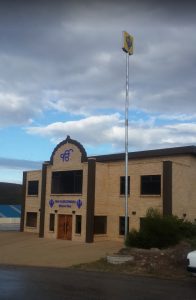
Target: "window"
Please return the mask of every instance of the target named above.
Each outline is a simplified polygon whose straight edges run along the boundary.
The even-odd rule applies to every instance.
[[[94,234],[106,234],[107,230],[107,217],[105,216],[95,216],[94,219]]]
[[[76,218],[75,231],[76,234],[81,234],[81,226],[82,216],[80,215],[76,215]]]
[[[125,195],[125,176],[121,176],[120,179],[120,195]],[[130,194],[130,176],[128,176],[128,194]]]
[[[161,175],[144,175],[146,176],[141,176],[141,195],[160,195],[161,193]]]
[[[49,223],[49,231],[54,231],[55,225],[55,214],[50,214]]]
[[[83,174],[82,170],[76,170],[72,171],[61,171],[53,172],[52,174],[52,178],[51,193],[54,194],[81,194],[82,192],[82,188]]]
[[[29,227],[37,227],[37,213],[35,212],[27,212],[26,219],[26,226]]]
[[[119,235],[124,235],[125,233],[125,217],[124,216],[120,216],[119,219]],[[127,227],[129,230],[129,219],[128,217],[128,222]]]
[[[34,180],[36,181],[28,181],[28,195],[38,195],[38,187],[39,183],[38,180]]]

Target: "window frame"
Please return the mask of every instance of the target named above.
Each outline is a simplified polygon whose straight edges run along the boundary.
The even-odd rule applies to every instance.
[[[83,186],[83,170],[67,170],[65,171],[54,171],[52,172],[51,181],[51,194],[57,194],[55,195],[66,194],[82,194]]]
[[[125,216],[119,216],[119,234],[120,236],[124,236],[125,235]],[[127,228],[129,232],[129,216],[128,218],[128,221]],[[124,222],[124,224],[122,224],[121,221],[122,219]],[[124,225],[124,229],[122,229],[121,225],[122,227]]]
[[[94,216],[94,224],[93,233],[96,235],[106,235],[107,233],[107,216],[103,215],[105,216]]]
[[[82,229],[82,215],[76,215],[75,222],[75,234],[77,234],[81,235]]]
[[[140,195],[143,196],[161,196],[161,175],[159,174],[155,174],[151,175],[141,175],[140,180]],[[151,184],[151,186],[146,187],[147,184]],[[153,179],[154,177],[154,181]],[[158,179],[159,177],[159,181]],[[154,188],[154,192],[153,190]],[[157,185],[159,186],[156,186]]]
[[[38,214],[37,212],[26,212],[26,227],[35,228],[37,228]],[[30,217],[34,216],[34,220],[33,218],[31,219],[29,219],[30,215],[32,216]]]
[[[49,230],[50,232],[54,232],[55,230],[55,213],[50,213],[49,218]]]
[[[38,196],[39,192],[39,180],[28,180],[27,185],[27,195],[30,196],[36,196],[34,197]],[[37,184],[36,185],[36,186],[33,185]],[[33,193],[32,191],[33,189]]]
[[[124,196],[125,194],[125,176],[120,176],[120,196]],[[128,176],[128,195],[130,195],[130,176]]]

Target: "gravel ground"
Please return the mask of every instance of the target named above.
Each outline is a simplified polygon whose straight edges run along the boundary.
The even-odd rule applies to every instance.
[[[133,261],[129,262],[119,265],[115,265],[108,263],[106,258],[97,261],[93,263],[87,264],[82,264],[75,267],[88,270],[95,270],[115,272],[119,272],[129,274],[142,275],[159,277],[159,278],[184,279],[190,277],[190,274],[186,271],[186,267],[187,263],[186,258],[188,252],[191,251],[191,247],[189,243],[185,242],[181,242],[179,245],[166,249],[161,250],[154,248],[148,250],[144,249],[132,248],[123,248],[117,253],[120,255],[129,255],[133,256]]]

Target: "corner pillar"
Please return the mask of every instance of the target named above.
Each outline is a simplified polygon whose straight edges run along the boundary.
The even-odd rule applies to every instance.
[[[47,169],[47,165],[49,164],[44,163],[42,167],[42,181],[41,194],[41,198],[40,215],[40,224],[39,233],[39,237],[42,238],[44,237],[45,217],[45,209],[46,193],[46,185]]]
[[[25,213],[26,195],[27,179],[27,172],[23,172],[23,180],[22,195],[21,213],[20,229],[21,232],[25,231],[24,230]]]
[[[163,164],[163,214],[164,216],[168,215],[172,215],[172,161],[164,161]]]
[[[94,219],[95,199],[95,189],[96,169],[96,159],[94,158],[89,158],[88,161],[88,171],[87,190],[87,203],[86,222],[86,242],[88,243],[92,243],[94,240]]]

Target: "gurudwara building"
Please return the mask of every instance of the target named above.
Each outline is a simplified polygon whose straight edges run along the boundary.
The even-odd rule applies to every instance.
[[[125,171],[124,154],[116,154],[88,157],[84,148],[79,142],[68,137],[56,146],[49,161],[43,163],[42,170],[23,172],[23,198],[21,224],[21,231],[37,233],[42,237],[87,242],[91,242],[102,239],[118,240],[123,239],[125,227]],[[166,149],[132,152],[128,156],[128,223],[129,229],[139,229],[140,223],[145,216],[149,207],[159,209],[165,215],[174,215],[192,221],[196,220],[196,146],[191,146]]]

